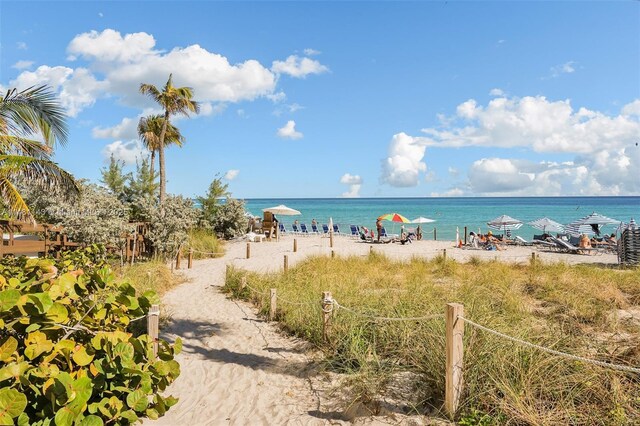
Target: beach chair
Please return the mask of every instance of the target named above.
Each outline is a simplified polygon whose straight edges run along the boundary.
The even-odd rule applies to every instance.
[[[585,248],[577,247],[573,245],[569,242],[555,237],[550,237],[550,240],[558,246],[560,250],[568,253],[577,254],[590,254],[597,251],[597,249],[591,248]]]
[[[318,228],[317,224],[313,224],[311,225],[312,231],[312,233],[318,234],[319,236],[320,232]]]
[[[308,236],[309,234],[309,232],[306,226],[306,224],[302,223],[300,225],[300,234]]]
[[[322,227],[322,234],[324,235],[328,235],[329,233],[329,228],[327,224],[323,224]]]
[[[293,233],[299,235],[301,234],[300,228],[296,224],[292,224]]]
[[[389,236],[386,231],[387,230],[383,227],[382,226],[380,233],[380,237],[383,238],[389,238]]]
[[[359,230],[358,226],[354,225],[350,225],[351,237],[358,238],[359,238]]]
[[[343,235],[340,230],[338,224],[334,224],[333,227],[333,233],[339,235]]]
[[[514,244],[517,245],[532,246],[533,244],[533,242],[525,240],[525,239],[519,236],[515,236],[513,242],[514,240]]]
[[[288,234],[288,231],[285,226],[281,221],[279,224],[279,230],[280,234],[284,235]]]

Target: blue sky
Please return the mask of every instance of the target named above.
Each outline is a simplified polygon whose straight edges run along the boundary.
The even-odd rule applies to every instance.
[[[256,2],[4,2],[0,3],[0,88],[50,83],[68,109],[71,134],[69,145],[57,150],[56,161],[79,177],[97,180],[111,153],[131,164],[144,153],[136,139],[135,126],[141,116],[154,112],[154,105],[136,92],[141,82],[163,85],[172,71],[176,86],[191,86],[203,107],[200,116],[174,121],[188,140],[183,148],[167,149],[168,191],[190,196],[203,194],[216,173],[226,176],[235,197],[446,196],[519,195],[639,195],[640,183],[640,2]]]

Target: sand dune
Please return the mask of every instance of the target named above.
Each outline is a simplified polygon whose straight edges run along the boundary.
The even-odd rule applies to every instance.
[[[162,335],[170,341],[179,335],[184,341],[184,351],[178,358],[183,373],[168,391],[181,401],[159,420],[145,422],[154,425],[284,425],[349,424],[359,410],[345,410],[344,396],[332,392],[336,379],[315,373],[314,354],[304,342],[281,335],[275,325],[257,317],[254,308],[245,303],[230,300],[220,292],[227,264],[253,271],[264,272],[281,270],[286,254],[290,266],[310,255],[330,255],[333,250],[337,256],[358,255],[366,256],[372,250],[400,260],[407,260],[414,256],[431,258],[441,254],[446,248],[448,257],[463,261],[475,256],[488,260],[496,257],[507,262],[528,262],[534,249],[527,247],[510,247],[504,252],[456,249],[451,242],[421,241],[406,245],[395,244],[368,244],[344,237],[335,237],[333,249],[329,245],[329,239],[316,236],[297,238],[299,252],[293,253],[293,236],[287,236],[276,242],[251,243],[251,259],[246,259],[246,242],[233,242],[227,245],[227,253],[223,258],[195,261],[193,269],[180,271],[190,280],[165,296],[162,308],[172,319],[162,330]],[[391,413],[385,417],[356,417],[357,424],[434,424],[433,419]],[[536,251],[537,255],[544,261],[615,263],[617,258],[611,254],[592,256],[562,254]]]

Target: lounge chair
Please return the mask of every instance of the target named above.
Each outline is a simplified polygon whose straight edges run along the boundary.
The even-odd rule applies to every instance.
[[[322,227],[322,234],[324,235],[328,235],[329,233],[329,228],[327,224],[323,224]]]
[[[285,226],[281,221],[279,224],[279,233],[283,235],[287,234],[288,232],[288,231]]]
[[[312,230],[311,232],[316,234],[320,234],[320,232],[318,228],[317,224],[312,224],[311,226]]]
[[[299,228],[297,224],[292,224],[293,233],[296,234],[301,234],[300,228]]]
[[[360,234],[359,235],[359,230],[358,226],[354,225],[350,225],[351,237],[353,237],[358,238]]]
[[[525,239],[519,236],[515,236],[513,240],[515,245],[533,246],[533,242],[525,240]]]
[[[306,226],[306,224],[302,223],[300,225],[300,230],[302,235],[306,235],[308,236],[310,234]]]
[[[340,230],[338,224],[334,224],[333,227],[333,233],[339,235],[343,235]]]
[[[574,254],[590,254],[598,249],[590,248],[585,248],[577,247],[568,242],[556,237],[549,237],[551,241],[557,245],[560,249],[562,251]]]

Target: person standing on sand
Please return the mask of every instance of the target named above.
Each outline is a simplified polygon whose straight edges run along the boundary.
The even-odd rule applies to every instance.
[[[378,234],[377,241],[380,242],[382,226],[382,223],[381,219],[378,218],[376,222],[377,234]]]

